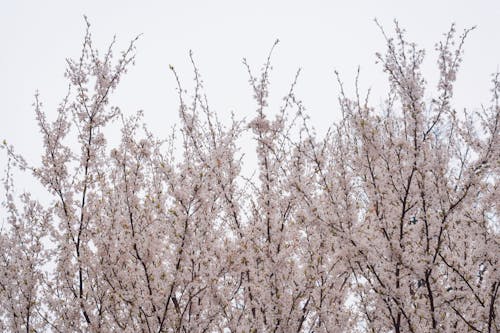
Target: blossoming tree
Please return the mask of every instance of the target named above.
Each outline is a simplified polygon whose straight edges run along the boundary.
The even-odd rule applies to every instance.
[[[494,332],[499,330],[498,292],[500,287],[498,222],[500,154],[500,81],[498,75],[493,76],[492,104],[476,113],[457,113],[452,107],[453,87],[461,60],[463,43],[469,30],[457,39],[454,26],[437,47],[440,78],[434,97],[429,101],[420,67],[425,53],[407,40],[397,24],[395,38],[386,36],[387,54],[377,55],[390,82],[389,96],[382,111],[371,107],[367,98],[348,98],[343,90],[339,99],[343,117],[324,137],[318,137],[310,126],[302,104],[293,91],[298,75],[273,119],[268,104],[271,53],[257,76],[244,60],[256,104],[256,116],[248,123],[234,118],[225,124],[209,106],[203,91],[203,82],[191,54],[196,87],[188,96],[174,68],[170,67],[178,84],[180,130],[165,140],[156,138],[142,123],[141,112],[128,118],[108,100],[134,59],[135,41],[114,61],[112,44],[102,55],[93,46],[88,24],[80,58],[68,61],[66,75],[71,86],[53,121],[48,120],[37,94],[34,109],[44,144],[41,166],[33,166],[4,141],[9,161],[5,178],[4,225],[0,232],[0,330],[7,332]],[[15,166],[30,173],[43,185],[53,201],[44,206],[30,193],[15,194],[12,170]],[[242,154],[237,142],[244,134],[253,136],[258,164],[255,178],[244,178]],[[108,149],[104,129],[113,119],[122,122],[120,146]]]

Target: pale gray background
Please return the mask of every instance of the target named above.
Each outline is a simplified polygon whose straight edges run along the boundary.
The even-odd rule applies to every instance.
[[[187,51],[192,49],[204,79],[211,105],[224,119],[232,109],[238,117],[252,117],[255,107],[242,59],[246,57],[255,70],[259,70],[275,38],[282,40],[274,53],[271,93],[276,103],[286,93],[297,68],[304,68],[296,91],[308,109],[312,122],[321,133],[339,114],[337,99],[338,87],[333,74],[334,68],[340,71],[350,93],[357,66],[361,66],[361,89],[373,87],[372,102],[376,107],[385,95],[386,76],[375,62],[375,51],[385,52],[384,38],[373,21],[376,16],[387,32],[392,32],[394,18],[408,31],[408,37],[427,49],[427,58],[424,68],[431,88],[435,86],[436,80],[434,43],[440,40],[452,22],[456,22],[458,31],[477,25],[466,44],[464,62],[456,88],[455,107],[473,109],[489,102],[490,74],[496,71],[500,62],[500,45],[498,35],[500,24],[500,1],[318,1],[157,1],[4,1],[0,5],[0,140],[5,139],[35,163],[39,160],[41,144],[32,109],[33,95],[38,88],[49,116],[55,115],[55,109],[68,87],[64,77],[65,57],[78,57],[84,33],[84,13],[90,18],[95,44],[103,49],[117,35],[119,48],[125,47],[130,39],[143,32],[138,44],[136,65],[123,80],[112,101],[128,115],[143,108],[146,121],[157,135],[166,136],[177,119],[177,101],[174,79],[167,66],[173,63],[188,88],[193,77]],[[0,151],[0,169],[4,170],[6,159],[5,151]],[[20,179],[21,187],[29,187],[30,180]]]

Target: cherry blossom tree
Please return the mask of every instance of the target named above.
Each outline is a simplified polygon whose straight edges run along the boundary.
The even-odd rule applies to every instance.
[[[494,74],[491,105],[476,112],[458,112],[452,107],[453,87],[462,58],[467,29],[457,39],[454,25],[437,46],[439,81],[434,95],[430,95],[420,68],[425,52],[406,40],[404,32],[396,23],[395,37],[386,36],[387,53],[376,55],[391,84],[383,109],[371,108],[368,96],[362,100],[357,84],[354,98],[347,97],[339,77],[342,118],[323,137],[316,134],[294,89],[300,73],[299,69],[279,109],[270,111],[269,102],[272,49],[257,75],[244,59],[256,105],[256,116],[248,122],[235,117],[223,122],[210,107],[194,56],[190,53],[195,83],[192,91],[186,91],[174,67],[170,67],[178,86],[180,128],[165,139],[156,138],[143,123],[141,111],[130,117],[110,103],[110,97],[134,60],[136,39],[116,58],[113,43],[102,55],[93,45],[88,22],[80,58],[67,61],[68,93],[59,106],[54,121],[48,120],[38,93],[33,104],[44,147],[39,167],[28,162],[4,141],[9,162],[3,182],[5,191],[3,225],[0,231],[0,330],[10,332],[496,332],[499,328],[499,238],[498,211],[500,158],[499,125],[500,76]],[[45,189],[51,200],[44,205],[31,193],[15,194],[13,171],[16,167],[31,174]],[[257,163],[254,177],[246,177],[242,148],[237,142],[246,135],[254,138]],[[121,124],[121,139],[118,147],[108,147],[105,129],[113,122]]]
[[[377,55],[390,81],[390,93],[383,110],[376,111],[366,102],[341,96],[341,104],[345,117],[341,127],[344,149],[350,148],[352,154],[347,154],[349,168],[348,177],[356,194],[359,217],[354,225],[351,241],[352,253],[349,264],[354,280],[353,291],[357,296],[358,306],[369,331],[420,332],[448,331],[453,332],[493,332],[498,330],[499,246],[498,229],[499,123],[500,111],[498,101],[499,86],[498,74],[493,76],[492,105],[476,113],[459,114],[451,106],[454,84],[463,53],[462,47],[469,30],[456,40],[454,25],[445,36],[445,40],[437,45],[440,76],[435,97],[428,103],[425,99],[426,82],[419,69],[425,52],[405,40],[403,31],[396,23],[396,38],[386,37],[388,49],[386,55]]]

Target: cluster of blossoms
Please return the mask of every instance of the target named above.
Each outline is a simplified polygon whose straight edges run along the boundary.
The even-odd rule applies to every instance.
[[[58,108],[56,120],[48,121],[37,96],[34,109],[44,143],[41,166],[33,167],[4,142],[10,164],[5,177],[4,226],[0,231],[0,332],[434,332],[496,332],[500,331],[499,273],[500,76],[493,76],[492,104],[475,114],[459,114],[452,108],[453,86],[463,53],[462,48],[468,29],[457,39],[454,26],[437,47],[440,78],[433,101],[426,102],[426,83],[419,69],[425,53],[407,40],[397,24],[394,39],[386,35],[387,53],[377,55],[390,82],[389,96],[382,110],[372,108],[367,99],[348,98],[342,89],[339,100],[343,118],[323,137],[318,137],[310,126],[294,90],[299,71],[274,120],[268,110],[270,55],[257,77],[245,61],[257,106],[256,117],[248,123],[233,119],[228,126],[220,122],[203,95],[203,83],[193,60],[195,86],[192,96],[187,96],[173,67],[179,94],[180,138],[158,139],[142,126],[141,114],[126,118],[118,108],[109,105],[109,97],[134,59],[135,39],[115,62],[111,46],[102,57],[92,44],[88,28],[79,60],[68,60],[69,93]],[[44,206],[27,193],[15,196],[10,168],[14,165],[32,173],[54,199]],[[256,179],[243,177],[243,159],[237,142],[246,132],[253,136],[258,164]],[[103,130],[114,118],[122,120],[121,141],[117,148],[108,150]],[[76,139],[79,149],[67,142]]]

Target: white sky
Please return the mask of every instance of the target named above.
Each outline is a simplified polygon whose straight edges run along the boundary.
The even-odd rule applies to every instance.
[[[4,1],[0,9],[0,140],[6,139],[31,160],[37,162],[42,146],[32,110],[33,94],[37,88],[50,116],[55,114],[55,108],[65,93],[67,84],[64,78],[65,58],[78,56],[84,33],[83,14],[89,16],[96,45],[103,49],[117,34],[119,48],[125,47],[134,36],[144,33],[138,43],[136,64],[124,78],[112,101],[128,114],[143,108],[146,121],[157,135],[167,136],[173,123],[177,122],[177,101],[174,79],[167,66],[173,64],[188,88],[193,75],[189,62],[188,50],[192,49],[204,79],[210,104],[223,118],[232,109],[238,117],[252,117],[255,106],[242,60],[245,56],[257,72],[276,37],[281,41],[273,56],[274,71],[271,76],[271,93],[277,101],[286,93],[297,68],[304,69],[296,91],[304,102],[313,123],[322,132],[339,114],[337,99],[338,87],[332,71],[339,70],[347,87],[352,87],[357,65],[361,66],[361,88],[373,87],[372,101],[375,106],[385,95],[386,77],[375,62],[375,51],[386,52],[383,37],[373,21],[375,16],[388,32],[392,32],[392,20],[397,19],[408,32],[408,37],[427,50],[427,60],[424,69],[429,75],[430,89],[435,85],[435,54],[433,46],[455,21],[458,31],[474,25],[478,26],[466,43],[464,62],[457,84],[455,106],[476,108],[489,101],[490,74],[498,69],[500,62],[500,45],[498,38],[500,27],[500,1],[347,1],[176,1],[71,1]],[[3,173],[6,159],[5,152],[0,151],[0,167]]]

